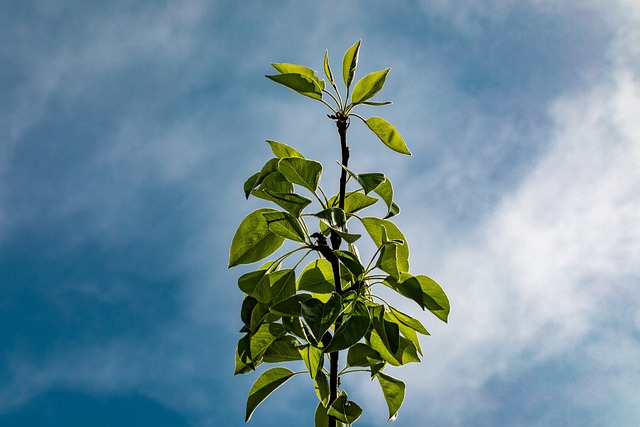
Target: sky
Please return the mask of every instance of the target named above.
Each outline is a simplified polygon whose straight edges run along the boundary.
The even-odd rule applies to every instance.
[[[323,186],[338,176],[338,139],[325,107],[266,79],[271,62],[299,63],[321,71],[325,49],[338,70],[345,49],[362,38],[357,77],[391,66],[386,86],[376,99],[394,101],[382,110],[360,109],[363,116],[382,115],[399,129],[414,156],[393,155],[357,120],[349,129],[353,171],[382,171],[391,179],[402,213],[396,220],[410,244],[412,272],[433,276],[447,292],[452,306],[448,325],[399,300],[399,307],[422,320],[432,334],[423,340],[424,362],[388,371],[407,383],[407,397],[394,425],[443,427],[640,426],[640,79],[640,4],[634,0],[565,0],[279,1],[144,1],[11,0],[0,3],[0,426],[243,426],[245,399],[257,373],[233,377],[234,352],[241,325],[239,310],[243,296],[235,282],[250,266],[227,269],[229,243],[241,218],[265,203],[244,199],[242,185],[271,155],[265,139],[279,140],[324,163]],[[274,393],[254,414],[251,426],[311,425],[316,398],[306,379],[296,377]],[[342,380],[351,397],[364,408],[360,426],[386,426],[386,407],[378,387],[364,375]]]

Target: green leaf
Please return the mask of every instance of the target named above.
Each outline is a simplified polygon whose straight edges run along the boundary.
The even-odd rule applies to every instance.
[[[278,159],[294,157],[297,158],[304,158],[304,156],[292,147],[286,144],[271,140],[265,141],[269,144],[273,153]]]
[[[305,233],[297,217],[285,212],[271,212],[263,214],[266,220],[269,228],[273,233],[290,240],[297,241],[305,244]]]
[[[419,281],[423,296],[423,302],[424,306],[445,323],[448,321],[448,316],[450,312],[450,304],[447,296],[438,283],[429,277],[422,275],[416,276],[416,278]]]
[[[398,310],[393,307],[389,307],[390,309],[390,315],[396,318],[400,322],[414,330],[419,333],[425,335],[430,335],[429,333],[419,320],[416,319]]]
[[[266,77],[291,89],[305,96],[318,100],[322,100],[322,90],[324,85],[320,84],[317,78],[302,74],[296,73],[286,73],[288,74],[268,75]]]
[[[324,349],[324,353],[328,353],[345,349],[351,347],[363,338],[369,328],[371,321],[369,311],[362,301],[356,301],[349,317],[345,318],[335,333],[329,345]]]
[[[399,277],[401,273],[399,265],[397,245],[391,244],[385,244],[383,248],[381,249],[379,257],[375,265],[382,270],[387,273],[392,277],[397,278]]]
[[[258,185],[259,185],[258,179],[260,176],[260,172],[254,173],[251,177],[246,180],[243,186],[245,197],[248,199],[250,195],[252,190]]]
[[[246,296],[242,303],[241,312],[241,320],[245,325],[249,325],[251,317],[251,314],[258,302],[256,299],[250,296]]]
[[[315,391],[321,403],[325,405],[328,403],[330,396],[330,387],[328,379],[326,374],[321,370],[320,370],[314,379],[314,385]]]
[[[254,308],[251,314],[251,320],[250,318],[249,328],[251,333],[256,333],[261,326],[266,322],[271,322],[277,320],[278,316],[271,314],[269,310],[269,305],[265,303],[258,303]]]
[[[398,349],[395,353],[391,353],[379,333],[375,329],[370,331],[369,342],[370,346],[380,354],[385,361],[394,366],[399,366],[413,362],[419,362],[420,360],[418,356],[416,346],[410,341],[403,337],[399,337],[398,345]]]
[[[284,328],[281,324],[275,323],[264,323],[250,338],[250,347],[251,359],[255,361],[256,359],[261,358],[263,354],[274,341],[284,335],[286,334]]]
[[[322,172],[322,165],[318,162],[301,158],[291,157],[293,158],[284,158],[279,161],[278,166],[278,170],[292,183],[300,185],[312,192],[315,192]]]
[[[342,391],[340,394],[329,407],[327,412],[329,416],[336,418],[338,420],[348,424],[352,424],[359,418],[362,413],[362,409],[354,402],[349,400],[346,392]]]
[[[236,351],[235,364],[234,375],[245,374],[254,370],[256,370],[252,360],[250,352],[250,334],[245,334],[239,341]]]
[[[320,79],[316,76],[316,71],[304,66],[296,64],[278,63],[271,63],[272,67],[282,74],[300,74],[307,77],[311,78],[318,87],[322,90],[325,88],[325,83]]]
[[[268,276],[271,290],[271,296],[270,303],[275,304],[285,300],[294,295],[296,292],[295,269],[285,269],[270,273]]]
[[[330,262],[323,258],[312,262],[305,268],[299,277],[297,285],[298,290],[304,290],[316,293],[330,293],[335,291],[335,287],[332,266]]]
[[[367,101],[362,103],[362,104],[372,106],[383,106],[392,104],[393,103],[389,101],[379,102],[373,102]]]
[[[256,408],[273,392],[293,376],[296,374],[288,369],[280,367],[276,367],[265,371],[256,381],[250,390],[247,401],[245,422],[248,422]]]
[[[416,302],[422,309],[426,308],[423,301],[423,293],[419,281],[414,277],[406,273],[401,273],[399,278],[395,277],[388,277],[382,282],[387,286],[404,296]]]
[[[263,357],[264,362],[271,363],[277,363],[301,360],[301,356],[298,347],[302,345],[295,337],[288,335],[276,339],[265,351]]]
[[[361,40],[359,40],[345,52],[343,59],[343,79],[346,87],[349,88],[354,77],[358,61],[359,51]]]
[[[303,317],[309,327],[311,332],[316,339],[316,341],[320,341],[325,332],[331,327],[339,315],[342,309],[341,298],[337,293],[333,293],[328,301],[325,303],[315,298],[309,299],[301,303]]]
[[[391,422],[397,418],[398,412],[403,402],[405,395],[405,384],[400,380],[380,372],[375,375],[379,382],[389,410],[389,416],[388,421]]]
[[[260,188],[252,192],[252,195],[275,203],[296,217],[299,217],[304,208],[311,203],[311,200],[295,193],[289,193],[275,192],[268,189],[261,190]],[[271,209],[270,211],[275,211]]]
[[[345,265],[352,274],[357,277],[361,275],[364,271],[364,267],[356,255],[348,251],[337,250],[333,252],[339,259],[343,265]]]
[[[332,72],[329,63],[328,49],[325,53],[324,60],[324,71],[325,75],[333,87],[335,87],[335,83],[334,81]]]
[[[384,174],[380,173],[373,173],[357,174],[348,169],[340,164],[343,169],[360,184],[366,194],[367,194],[377,188],[386,178]]]
[[[268,277],[268,274],[266,270],[259,270],[250,272],[243,275],[238,279],[238,285],[241,290],[247,294],[253,297],[258,301],[262,303],[268,303],[271,298],[271,289]]]
[[[369,128],[373,131],[384,144],[393,150],[402,154],[411,155],[411,154],[407,147],[405,142],[397,130],[388,122],[384,119],[379,117],[369,117],[365,122]]]
[[[273,305],[269,308],[270,312],[273,314],[285,317],[296,317],[301,316],[301,308],[300,303],[312,297],[311,295],[303,293],[300,294],[297,294],[285,299],[280,302]]]
[[[346,193],[344,201],[344,212],[348,214],[355,213],[376,203],[378,199],[374,197],[368,196],[358,191]],[[339,195],[331,197],[328,202],[329,206],[338,206],[338,199]]]
[[[317,406],[316,410],[314,414],[314,423],[315,427],[329,427],[329,418],[327,414],[327,411],[324,406],[322,402],[320,402]]]
[[[270,255],[280,247],[284,241],[283,237],[277,235],[271,231],[263,215],[265,213],[274,212],[274,209],[267,209],[263,208],[250,213],[241,223],[234,236],[231,245],[228,266],[229,268],[241,264],[249,264],[261,260]]]
[[[306,366],[311,378],[315,379],[317,375],[321,370],[323,365],[324,357],[322,350],[314,346],[310,345],[306,345],[298,348],[299,353]]]
[[[386,231],[389,240],[400,240],[404,242],[395,246],[397,253],[397,264],[400,272],[409,272],[409,248],[406,242],[404,235],[396,225],[390,221],[373,217],[366,217],[361,219],[362,223],[376,245],[379,248],[383,243],[382,228],[383,226]]]
[[[363,343],[358,343],[349,348],[347,355],[347,366],[355,366],[370,367],[384,362],[384,360],[378,352],[368,345]]]
[[[387,178],[377,186],[374,190],[383,200],[387,206],[388,210],[385,219],[399,214],[399,209],[398,205],[393,202],[393,188],[390,180]]]
[[[370,73],[357,82],[352,93],[352,102],[354,105],[362,103],[368,100],[374,96],[383,88],[387,75],[390,70],[388,67],[387,69]]]
[[[336,207],[330,207],[313,215],[317,217],[332,230],[349,243],[353,243],[361,237],[361,235],[357,234],[348,233],[346,225],[347,218],[344,210]]]

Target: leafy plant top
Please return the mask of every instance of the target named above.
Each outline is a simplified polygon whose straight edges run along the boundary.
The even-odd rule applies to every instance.
[[[384,145],[401,154],[411,155],[399,132],[382,117],[365,118],[353,112],[357,106],[377,107],[390,104],[371,100],[382,90],[390,69],[369,73],[354,83],[361,42],[358,41],[345,52],[342,65],[344,96],[339,91],[326,52],[323,66],[328,85],[311,68],[294,64],[271,64],[278,73],[268,78],[330,108],[329,118],[337,125],[341,151],[339,192],[334,195],[325,193],[321,184],[323,165],[306,157],[296,149],[284,143],[268,140],[273,157],[244,183],[244,194],[266,200],[271,206],[250,212],[241,222],[231,242],[228,267],[264,261],[260,267],[239,277],[238,286],[245,295],[240,315],[243,324],[236,352],[235,375],[255,371],[262,363],[283,364],[291,362],[304,369],[296,371],[280,366],[263,371],[250,390],[246,408],[246,422],[269,395],[295,375],[307,374],[319,400],[314,417],[316,427],[351,425],[361,416],[362,408],[348,397],[340,378],[352,373],[365,371],[377,381],[388,406],[388,421],[396,419],[405,395],[405,383],[385,372],[386,366],[399,366],[420,361],[422,351],[418,335],[430,334],[420,320],[393,307],[375,292],[378,287],[385,287],[410,300],[446,323],[450,309],[446,294],[434,280],[424,275],[411,275],[409,267],[409,246],[406,237],[392,220],[400,211],[390,179],[381,172],[355,172],[348,167],[350,153],[346,134],[352,117],[361,120]],[[371,245],[372,258],[362,259],[356,244]],[[382,203],[382,217],[364,213],[369,207]],[[273,255],[289,240],[293,248],[278,256]],[[354,221],[360,224],[365,236],[349,230]],[[347,359],[339,366],[339,354],[344,351]]]

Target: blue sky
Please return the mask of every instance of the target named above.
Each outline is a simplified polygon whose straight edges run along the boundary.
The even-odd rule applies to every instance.
[[[390,372],[408,383],[408,395],[395,426],[636,426],[640,424],[640,289],[640,8],[635,0],[590,1],[440,0],[406,1],[111,1],[3,1],[0,10],[0,426],[243,426],[245,396],[257,375],[232,376],[242,295],[235,283],[243,268],[227,271],[228,246],[240,219],[262,203],[243,199],[242,184],[270,155],[265,139],[284,141],[325,164],[324,181],[337,175],[337,134],[323,107],[265,79],[270,62],[296,62],[320,70],[326,48],[336,68],[346,48],[363,39],[358,75],[392,67],[380,99],[395,101],[379,113],[400,129],[414,156],[392,156],[357,122],[350,128],[353,170],[382,170],[392,179],[402,214],[397,220],[412,246],[412,270],[438,279],[450,296],[452,312],[448,326],[421,316],[433,335],[424,340],[425,362]],[[295,378],[258,409],[249,426],[310,425],[316,399],[305,380]],[[359,426],[386,425],[383,397],[366,377],[353,377],[345,386],[366,412]]]

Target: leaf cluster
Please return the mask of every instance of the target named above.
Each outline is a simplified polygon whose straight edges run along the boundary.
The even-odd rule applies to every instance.
[[[253,371],[263,363],[303,362],[306,370],[297,372],[281,366],[266,370],[258,378],[249,393],[246,410],[246,422],[250,419],[257,406],[275,390],[295,375],[308,374],[319,400],[315,415],[316,426],[328,426],[330,417],[349,426],[358,419],[363,410],[343,391],[331,402],[327,360],[330,353],[347,350],[346,364],[340,375],[365,371],[378,382],[388,406],[390,422],[396,417],[405,396],[405,383],[383,372],[387,366],[398,366],[420,361],[422,351],[418,336],[430,334],[419,320],[391,306],[373,292],[376,287],[383,286],[411,300],[443,321],[447,321],[450,308],[446,294],[434,280],[424,275],[411,275],[409,271],[409,246],[404,234],[391,219],[400,212],[390,179],[381,172],[357,173],[344,166],[351,188],[343,194],[327,195],[321,185],[323,166],[318,162],[307,158],[294,148],[284,143],[268,140],[273,156],[243,184],[245,196],[259,198],[271,203],[271,207],[257,209],[242,220],[232,240],[228,267],[264,262],[259,268],[244,274],[238,279],[238,286],[245,295],[241,308],[242,334],[236,349],[235,374],[243,374]],[[387,146],[401,153],[410,154],[399,134],[389,123],[377,116],[365,120],[351,111],[358,105],[385,105],[369,101],[382,89],[389,69],[371,73],[359,80],[350,92],[357,64],[360,45],[359,41],[345,52],[343,63],[343,78],[346,89],[344,101],[337,89],[326,53],[323,70],[335,94],[325,91],[325,83],[310,68],[292,64],[271,64],[280,73],[269,78],[330,107],[338,121],[353,115],[362,119]],[[364,241],[376,249],[371,259],[362,259],[356,245]],[[381,201],[384,207],[382,217],[364,215],[365,210]],[[345,249],[330,247],[326,238],[336,234],[347,244]],[[289,240],[295,248],[269,261],[263,261],[277,252]],[[349,230],[354,220],[367,232],[365,237]],[[332,107],[325,99],[325,94],[335,103]]]

